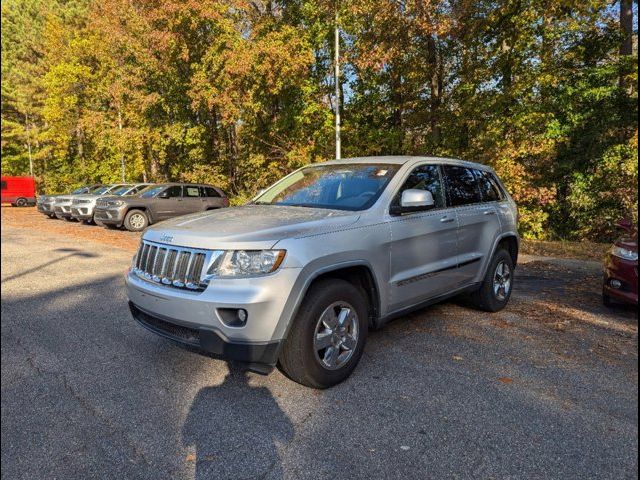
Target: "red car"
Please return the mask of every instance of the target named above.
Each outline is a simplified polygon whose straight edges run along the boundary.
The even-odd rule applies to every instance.
[[[638,239],[637,232],[630,221],[624,220],[616,224],[627,233],[617,240],[606,255],[604,262],[603,301],[606,306],[612,306],[615,301],[638,306]]]
[[[36,190],[35,180],[31,177],[1,176],[1,203],[9,203],[13,206],[23,207],[36,204],[36,198],[35,194]]]

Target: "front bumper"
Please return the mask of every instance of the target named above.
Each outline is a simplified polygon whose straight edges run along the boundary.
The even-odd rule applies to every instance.
[[[154,333],[182,344],[192,346],[222,359],[271,366],[276,365],[281,341],[269,342],[260,344],[256,343],[244,343],[228,341],[213,329],[202,327],[196,328],[184,325],[179,321],[144,311],[133,303],[129,301],[129,305],[133,318],[143,326]]]
[[[61,218],[71,218],[71,206],[69,205],[55,205],[54,208],[54,212],[56,217]]]
[[[181,342],[197,346],[208,352],[228,359],[261,364],[274,365],[282,338],[276,333],[284,330],[279,322],[288,320],[283,313],[293,287],[301,270],[297,268],[284,268],[273,274],[264,277],[240,279],[214,279],[203,292],[195,292],[152,283],[129,272],[126,277],[126,287],[134,318],[155,332]],[[247,315],[246,325],[240,326],[230,325],[223,317],[224,309],[244,309]],[[184,335],[176,334],[175,328],[190,333],[186,341]]]
[[[604,270],[603,293],[618,301],[634,305],[638,305],[638,263],[633,261],[622,259],[609,255],[605,258]],[[612,280],[616,280],[621,283],[619,288],[612,287]]]
[[[38,203],[37,206],[37,211],[43,214],[50,216],[50,215],[54,214],[53,204],[43,203]]]
[[[89,220],[93,219],[94,211],[94,206],[73,206],[71,209],[71,215],[74,219],[81,220]]]
[[[120,226],[123,224],[125,213],[125,208],[98,208],[96,207],[94,211],[94,218],[105,224]]]

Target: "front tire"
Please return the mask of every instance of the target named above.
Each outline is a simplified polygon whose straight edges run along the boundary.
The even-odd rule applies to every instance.
[[[361,291],[350,283],[339,279],[327,279],[315,283],[308,292],[293,322],[291,329],[286,339],[277,365],[287,377],[298,383],[313,388],[324,389],[344,381],[355,369],[363,353],[368,329],[368,310],[365,297]]]
[[[147,214],[143,211],[134,209],[129,211],[126,215],[124,221],[124,225],[127,230],[134,232],[139,232],[143,230],[148,226],[149,222]]]
[[[505,308],[510,299],[513,287],[513,277],[514,267],[513,260],[508,251],[501,249],[496,252],[488,268],[484,279],[479,289],[470,295],[471,304],[477,309],[488,312],[497,312]]]

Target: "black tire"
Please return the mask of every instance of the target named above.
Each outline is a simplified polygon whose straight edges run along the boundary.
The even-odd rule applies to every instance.
[[[95,217],[96,216],[92,217],[92,222],[93,220],[94,225],[101,227],[103,227],[106,225],[100,221],[95,218]]]
[[[57,217],[56,218],[55,214],[49,214],[48,217],[50,219],[56,219]]]
[[[471,305],[480,310],[488,312],[497,312],[505,308],[509,301],[513,288],[513,277],[514,267],[513,260],[508,251],[500,248],[495,254],[490,263],[483,281],[479,289],[471,294],[469,298]],[[505,290],[505,294],[497,294],[494,289],[494,280],[496,276],[498,267],[504,263],[508,267],[510,283],[508,289]]]
[[[148,215],[142,210],[134,209],[127,212],[124,221],[124,225],[127,230],[134,232],[139,232],[144,230],[149,224]],[[137,221],[140,220],[140,223]]]
[[[63,217],[65,221],[70,222],[74,222],[77,220],[71,217]]]
[[[26,198],[21,197],[17,199],[14,205],[17,207],[24,207],[28,206],[28,202]]]
[[[117,225],[111,224],[103,224],[104,227],[109,230],[117,230],[121,228]]]
[[[614,302],[609,295],[605,293],[604,288],[603,290],[602,299],[604,307],[611,308],[615,307],[615,303]]]
[[[333,386],[345,380],[355,369],[363,353],[368,329],[368,310],[365,296],[360,290],[350,283],[339,279],[326,279],[315,283],[310,289],[304,299],[282,348],[278,363],[278,367],[287,377],[296,382],[312,388],[323,389]],[[345,302],[353,307],[357,315],[357,333],[357,341],[352,353],[339,368],[331,369],[324,367],[314,348],[314,339],[320,318],[325,311],[334,304],[341,302]]]

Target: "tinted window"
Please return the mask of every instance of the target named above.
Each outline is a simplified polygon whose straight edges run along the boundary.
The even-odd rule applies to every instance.
[[[1,189],[7,189],[7,182],[5,181],[1,181]]]
[[[205,196],[216,198],[221,196],[219,194],[214,188],[210,187],[203,187],[205,191]]]
[[[184,196],[187,197],[200,197],[200,194],[199,187],[195,186],[185,186],[184,189]]]
[[[160,185],[160,186],[151,187],[144,191],[140,196],[143,198],[152,198],[156,196],[159,193],[165,190],[165,186]]]
[[[455,166],[444,166],[446,186],[451,206],[456,206],[467,205],[481,202],[482,199],[478,183],[473,170],[467,168]]]
[[[503,195],[498,183],[493,174],[489,172],[483,171],[478,171],[477,173],[479,180],[479,184],[483,201],[488,202],[499,201],[503,199]]]
[[[394,199],[393,205],[399,205],[402,194],[405,190],[412,189],[427,190],[432,193],[435,203],[436,208],[441,208],[445,207],[445,203],[444,199],[442,181],[438,165],[424,165],[418,167],[413,170],[403,185]]]
[[[182,195],[182,187],[180,186],[173,186],[166,189],[166,193],[169,198],[181,197]]]
[[[355,211],[370,208],[380,196],[398,169],[398,165],[384,164],[358,164],[341,163],[329,165],[307,167],[297,171],[276,184],[260,195],[256,200],[255,204],[280,205],[347,210]]]

